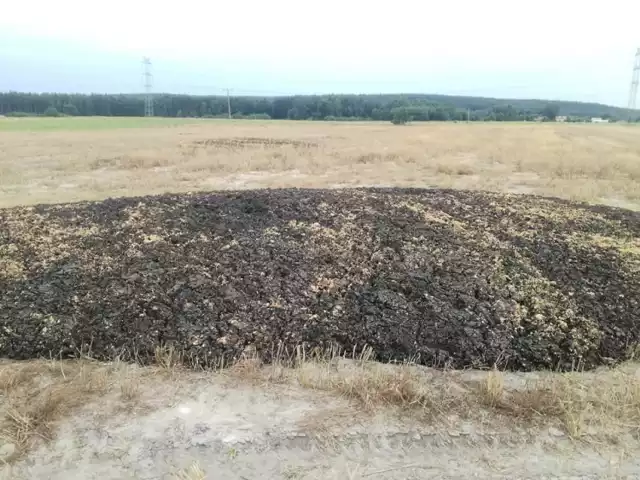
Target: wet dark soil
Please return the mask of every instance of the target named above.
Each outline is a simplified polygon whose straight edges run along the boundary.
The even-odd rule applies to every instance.
[[[12,358],[75,356],[88,349],[95,358],[110,359],[122,354],[151,362],[156,345],[174,345],[192,364],[207,365],[223,356],[231,360],[250,347],[268,358],[277,345],[319,347],[336,344],[349,351],[369,344],[382,360],[417,360],[423,364],[457,367],[502,367],[521,370],[588,368],[625,360],[638,346],[640,327],[640,214],[627,210],[538,197],[445,190],[397,189],[313,190],[286,189],[156,196],[0,210],[0,355]]]

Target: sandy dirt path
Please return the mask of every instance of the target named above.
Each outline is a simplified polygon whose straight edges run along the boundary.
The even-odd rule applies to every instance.
[[[480,422],[466,423],[452,414],[439,426],[430,426],[391,414],[383,408],[378,414],[364,413],[350,402],[331,394],[289,385],[260,385],[230,382],[218,376],[200,376],[198,380],[178,377],[142,385],[140,397],[128,406],[116,401],[117,393],[111,392],[84,406],[78,413],[61,421],[54,442],[42,446],[14,464],[3,466],[1,479],[103,480],[132,479],[365,479],[563,478],[640,478],[640,451],[637,440],[630,436],[614,442],[575,442],[555,428],[532,430]]]

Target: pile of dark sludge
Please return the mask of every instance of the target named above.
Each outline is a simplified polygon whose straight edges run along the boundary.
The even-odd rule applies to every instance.
[[[634,211],[538,197],[449,190],[391,189],[313,190],[282,189],[122,198],[97,202],[0,209],[0,355],[11,358],[68,357],[89,349],[94,357],[105,360],[128,354],[150,362],[158,345],[172,345],[195,365],[236,358],[251,348],[268,360],[275,348],[340,346],[348,351],[371,345],[380,360],[415,360],[428,365],[459,367],[487,367],[496,364],[513,369],[593,367],[625,360],[638,345],[640,328],[640,215]]]

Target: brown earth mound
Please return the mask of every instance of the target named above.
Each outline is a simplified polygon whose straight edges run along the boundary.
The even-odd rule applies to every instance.
[[[248,346],[268,356],[275,344],[325,346],[334,342],[348,350],[370,344],[381,359],[416,359],[426,364],[484,367],[497,363],[512,369],[592,367],[625,359],[638,344],[640,324],[640,214],[626,210],[537,197],[442,190],[390,189],[320,190],[289,189],[114,199],[96,202],[0,210],[0,355],[16,358],[74,355],[90,346],[93,356],[108,359],[125,352],[150,361],[156,345],[173,344],[194,363],[207,364],[223,356],[236,358]]]

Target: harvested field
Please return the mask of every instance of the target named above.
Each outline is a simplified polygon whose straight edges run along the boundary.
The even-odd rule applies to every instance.
[[[276,347],[325,347],[333,343],[349,351],[369,344],[382,360],[413,360],[434,366],[481,367],[575,369],[615,363],[634,355],[640,332],[640,214],[633,211],[546,198],[465,191],[409,189],[302,190],[288,189],[110,199],[100,202],[0,209],[0,354],[9,358],[66,357],[90,349],[94,358],[111,359],[128,355],[151,362],[159,345],[173,345],[191,364],[208,365],[254,350],[267,359]]]
[[[402,127],[376,122],[229,121],[223,120],[140,118],[78,118],[52,119],[7,119],[0,126],[0,207],[103,199],[114,196],[138,196],[154,194],[262,188],[330,188],[375,186],[396,187],[435,187],[546,195],[640,210],[640,130],[634,125],[587,125],[560,123],[416,123]]]

